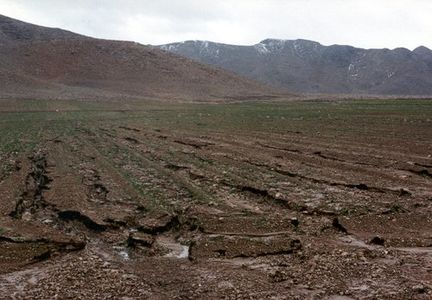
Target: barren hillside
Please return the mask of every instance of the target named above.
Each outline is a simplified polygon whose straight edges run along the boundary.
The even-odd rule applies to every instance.
[[[221,99],[243,97],[270,96],[274,93],[270,88],[250,80],[242,78],[227,71],[217,69],[147,46],[131,42],[103,40],[90,38],[65,31],[37,26],[0,16],[0,77],[2,81],[1,96],[68,98],[88,98],[113,96],[142,97],[172,99]]]

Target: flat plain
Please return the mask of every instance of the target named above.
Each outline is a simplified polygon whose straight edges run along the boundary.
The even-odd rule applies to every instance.
[[[212,298],[245,299],[430,299],[432,292],[432,100],[366,100],[254,102],[206,104],[195,103],[181,104],[150,102],[111,102],[0,100],[0,293],[19,299],[90,298],[121,299],[147,298],[158,299],[207,299]]]

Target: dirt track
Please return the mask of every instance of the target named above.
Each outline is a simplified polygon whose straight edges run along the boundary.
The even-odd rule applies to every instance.
[[[0,183],[0,292],[13,298],[110,298],[201,299],[206,298],[251,299],[429,299],[432,295],[432,192],[431,103],[426,101],[417,106],[395,101],[380,105],[356,103],[304,103],[268,105],[231,105],[150,108],[128,113],[105,111],[99,115],[63,114],[46,111],[34,118],[20,115],[3,126],[4,131],[21,126],[31,118],[33,126],[19,139],[28,141],[34,138],[41,142],[15,152],[3,150]]]

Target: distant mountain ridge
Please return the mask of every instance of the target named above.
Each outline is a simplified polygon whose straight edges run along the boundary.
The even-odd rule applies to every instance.
[[[341,45],[324,46],[317,42],[306,40],[289,40],[267,39],[251,46],[240,46],[217,43],[206,41],[188,41],[157,46],[164,50],[190,58],[206,64],[213,65],[232,71],[250,78],[295,92],[303,93],[360,94],[383,95],[432,95],[432,51],[425,47],[421,46],[412,51],[404,48],[388,49],[364,49]]]
[[[31,98],[82,99],[101,99],[107,97],[121,99],[129,97],[150,99],[175,100],[251,99],[265,97],[273,97],[275,90],[263,84],[245,78],[228,71],[208,66],[162,50],[132,42],[103,40],[92,38],[55,28],[48,28],[27,23],[0,15],[0,98],[11,97]]]

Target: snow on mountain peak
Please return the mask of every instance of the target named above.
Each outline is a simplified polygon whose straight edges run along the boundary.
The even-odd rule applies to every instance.
[[[257,51],[262,54],[268,54],[272,52],[278,52],[282,50],[285,46],[287,40],[271,39],[266,39],[255,45],[254,46]]]

